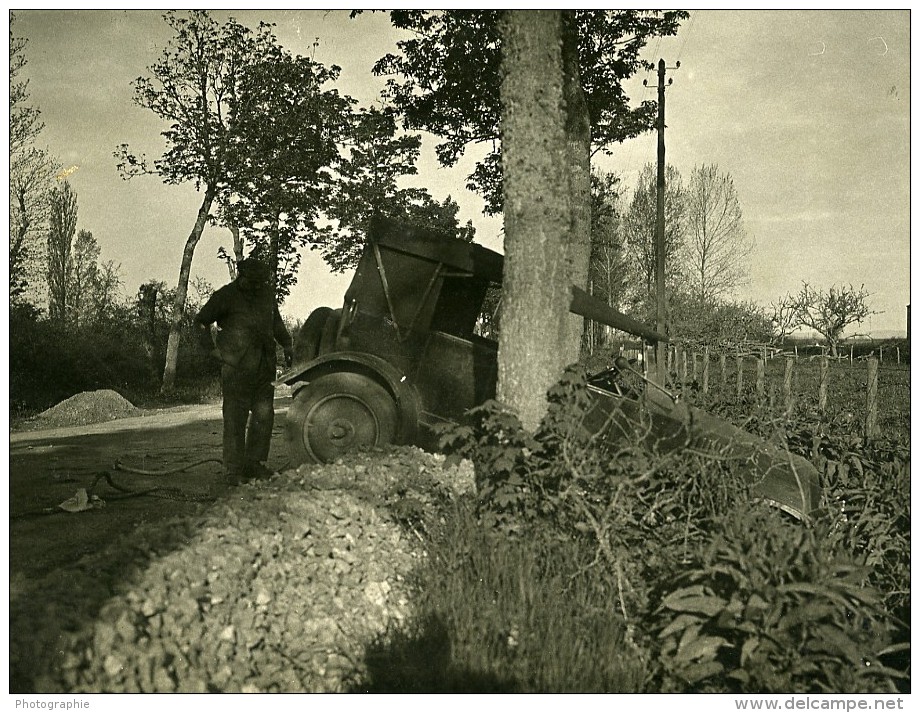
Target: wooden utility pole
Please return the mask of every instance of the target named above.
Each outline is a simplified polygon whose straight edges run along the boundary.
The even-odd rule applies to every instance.
[[[660,59],[658,65],[658,120],[657,125],[658,137],[657,160],[657,207],[655,240],[656,276],[656,331],[662,334],[667,334],[667,302],[665,288],[665,166],[665,88],[674,80],[665,81],[666,67],[664,59]],[[665,386],[667,377],[666,368],[665,343],[659,342],[656,349],[656,370],[659,383]]]

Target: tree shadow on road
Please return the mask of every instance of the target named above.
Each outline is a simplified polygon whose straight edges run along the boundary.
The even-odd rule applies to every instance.
[[[156,458],[188,462],[220,453],[220,421],[206,421],[180,427],[62,438],[37,438],[34,443],[11,450],[9,490],[10,496],[10,693],[21,693],[66,690],[58,674],[66,664],[69,638],[91,626],[105,602],[118,593],[157,558],[190,542],[200,526],[201,515],[209,503],[148,496],[130,497],[100,483],[96,493],[106,500],[106,507],[70,514],[54,507],[81,488],[89,488],[101,471],[111,471],[116,455],[138,459],[153,455],[150,467],[164,467],[155,464]],[[112,472],[116,482],[133,490],[141,490],[155,483],[219,497],[225,490],[219,463],[166,478],[140,478]]]

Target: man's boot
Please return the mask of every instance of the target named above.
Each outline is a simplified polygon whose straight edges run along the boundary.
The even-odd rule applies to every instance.
[[[247,469],[247,476],[249,480],[267,480],[276,474],[262,462],[254,461],[249,461]]]

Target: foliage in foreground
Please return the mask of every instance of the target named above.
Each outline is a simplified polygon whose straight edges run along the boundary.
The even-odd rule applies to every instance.
[[[909,536],[897,498],[910,481],[906,462],[869,448],[836,452],[825,443],[822,470],[831,508],[809,526],[751,500],[729,464],[689,456],[665,457],[637,444],[625,444],[613,453],[576,428],[588,398],[583,377],[572,371],[551,393],[552,407],[540,431],[532,435],[494,402],[475,409],[473,423],[444,434],[444,443],[476,463],[478,494],[445,510],[429,524],[429,564],[421,576],[416,628],[399,634],[392,648],[403,653],[404,671],[427,671],[416,688],[380,685],[381,690],[840,692],[892,691],[905,682],[909,594]],[[422,642],[430,655],[422,662],[406,654]],[[858,509],[840,505],[861,498]],[[808,451],[789,437],[795,450]]]

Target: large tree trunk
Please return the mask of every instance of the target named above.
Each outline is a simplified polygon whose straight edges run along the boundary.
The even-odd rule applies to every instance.
[[[503,281],[504,307],[498,357],[498,399],[517,413],[526,429],[536,429],[546,410],[546,391],[557,380],[579,346],[571,343],[569,312],[571,266],[569,257],[571,220],[568,148],[566,139],[561,46],[562,25],[559,11],[508,11],[502,19],[503,74],[501,87],[503,148],[505,256]]]
[[[562,16],[563,39],[562,44],[563,78],[563,89],[566,113],[565,128],[568,147],[568,158],[571,198],[570,265],[570,279],[572,284],[587,290],[591,249],[591,183],[590,179],[591,125],[581,80],[578,46],[578,34],[574,11],[563,11]],[[569,317],[570,341],[574,351],[570,355],[571,361],[576,361],[585,330],[586,319],[571,313]]]
[[[173,389],[175,385],[181,327],[184,317],[191,266],[195,250],[205,227],[216,192],[213,186],[207,185],[195,224],[187,240],[183,252],[167,346],[166,358],[161,389],[163,393]]]

